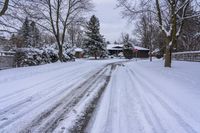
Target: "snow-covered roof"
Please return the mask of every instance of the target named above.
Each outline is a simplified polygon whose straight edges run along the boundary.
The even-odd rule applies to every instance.
[[[149,49],[138,46],[134,46],[133,45],[134,49],[139,50],[143,50],[148,51]]]
[[[83,49],[81,48],[75,48],[74,51],[77,52],[83,52]]]
[[[107,46],[107,50],[122,50],[123,48],[123,44],[108,44]]]
[[[122,50],[124,45],[122,44],[108,44],[107,46],[107,50]],[[145,50],[145,51],[149,50],[149,49],[138,46],[133,45],[133,49],[141,50]]]
[[[157,48],[156,49],[151,52],[153,53],[157,53],[161,51],[159,50],[161,49]]]

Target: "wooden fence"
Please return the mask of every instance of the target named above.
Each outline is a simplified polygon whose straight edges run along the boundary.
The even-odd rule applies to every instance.
[[[182,52],[172,53],[172,59],[174,60],[185,61],[200,62],[200,51],[185,51],[187,52]]]

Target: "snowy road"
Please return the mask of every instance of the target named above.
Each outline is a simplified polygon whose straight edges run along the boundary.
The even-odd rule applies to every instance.
[[[200,133],[200,69],[200,63],[175,62],[173,69],[167,69],[162,67],[161,61],[157,61],[150,63],[147,61],[140,61],[138,62],[124,63],[124,65],[118,66],[112,75],[112,77],[95,113],[87,129],[87,132],[94,133]]]
[[[82,104],[83,107],[87,100],[89,96],[94,94],[99,89],[107,82],[106,76],[109,76],[111,70],[111,66],[105,64],[118,61],[117,60],[107,61],[84,61],[80,60],[80,61],[68,63],[58,63],[41,66],[33,67],[21,68],[6,70],[0,72],[0,115],[0,132],[52,132],[59,124],[63,120],[69,117],[73,117],[73,115],[67,117],[67,114],[74,111],[74,107],[78,104]]]
[[[152,62],[145,60],[124,62],[124,60],[79,60],[75,62],[58,63],[40,66],[23,68],[19,68],[0,71],[0,132],[7,133],[41,133],[45,132],[66,133],[70,132],[75,133],[82,133],[85,128],[87,133],[200,133],[200,63],[182,62],[174,62],[173,68],[169,69],[163,67],[162,60],[156,60]]]

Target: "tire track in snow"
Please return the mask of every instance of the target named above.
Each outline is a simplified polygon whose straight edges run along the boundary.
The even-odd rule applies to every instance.
[[[46,67],[42,66],[42,69],[41,67],[40,69],[41,66],[31,66],[37,69],[34,69],[30,67],[26,67],[26,69],[31,70],[36,70],[34,71],[29,72],[31,71],[26,72],[28,71],[25,72],[25,73],[15,76],[17,75],[13,76],[9,76],[5,78],[0,78],[0,83],[3,83],[10,82],[23,79],[36,76],[40,74],[50,73],[48,72],[53,71],[60,71],[67,68],[65,67],[67,66],[58,66],[60,67],[55,66],[52,68],[46,69]],[[15,68],[13,69],[17,69],[21,70],[25,68]],[[68,66],[67,67],[75,65],[73,64],[68,64]],[[84,63],[82,62],[78,65],[82,65]],[[9,72],[12,72],[12,70],[11,68]],[[45,64],[48,65],[50,64]],[[39,68],[39,71],[38,69]]]
[[[33,95],[31,95],[31,96],[21,100],[17,102],[12,104],[1,110],[0,111],[0,120],[3,120],[1,119],[6,120],[7,120],[6,115],[11,114],[14,112],[14,114],[17,114],[18,111],[24,108],[26,108],[26,105],[30,104],[36,101],[38,101],[43,97],[39,97],[40,95],[42,96],[46,96],[51,94],[55,92],[50,90],[54,90],[54,89],[59,87],[63,81],[64,77],[60,77],[59,79],[63,79],[55,83],[51,86],[49,86],[44,90],[42,91],[48,90],[48,91],[44,93],[44,92],[39,92]],[[75,76],[73,79],[71,79],[69,80],[81,79],[82,76],[80,75]],[[70,75],[66,75],[68,76],[70,76],[74,75],[74,73],[73,71]],[[89,72],[87,71],[82,74],[83,76]],[[61,92],[65,92],[63,91],[66,90],[66,88],[65,88],[61,90]],[[22,96],[22,94],[19,95]],[[42,95],[40,94],[42,93]],[[66,81],[67,83],[67,80]],[[1,121],[0,122],[1,124]]]
[[[109,99],[109,104],[108,113],[106,119],[106,125],[110,125],[111,123],[111,126],[113,122],[112,118],[113,114],[113,108],[114,104],[111,103],[114,102],[114,94],[112,93],[114,88],[116,88],[116,84],[111,84],[111,88],[110,91],[111,95]],[[109,128],[105,128],[103,132],[106,133],[111,133],[112,131],[112,127],[111,129]],[[111,80],[116,80],[116,76],[114,74],[113,77]],[[114,73],[116,73],[117,69],[115,68],[116,66],[112,69],[116,69]]]
[[[143,114],[146,121],[150,126],[153,133],[166,133],[165,129],[163,127],[160,122],[158,118],[151,108],[149,108],[149,107],[146,102],[146,101],[143,100],[146,98],[142,97],[142,96],[139,91],[135,83],[138,81],[135,81],[132,77],[134,73],[130,73],[130,71],[131,70],[127,69],[127,73],[131,80],[131,83],[133,87],[132,91],[136,93],[134,95],[138,101],[138,103],[142,103],[138,106],[140,106]],[[151,117],[152,116],[154,117]]]
[[[35,98],[36,102],[37,103],[32,103],[31,107],[27,109],[26,110],[21,112],[22,113],[16,114],[12,117],[14,118],[6,119],[0,124],[0,129],[1,129],[11,124],[20,118],[41,106],[47,103],[56,97],[59,97],[59,95],[63,95],[63,93],[67,90],[66,87],[62,89],[57,92],[58,93],[53,92],[53,90],[50,94],[49,92],[49,96],[51,93],[55,93],[54,95],[50,96],[51,97],[46,96],[44,96],[48,98],[43,101],[44,100],[39,101],[40,99]],[[15,110],[15,108],[23,109],[21,108],[20,107],[20,106],[24,108],[26,108],[26,106],[22,106],[25,104],[18,105],[20,104],[13,105],[14,108],[7,108],[4,113],[12,113],[12,110]],[[90,75],[94,72],[89,71],[88,73],[87,71],[85,72],[81,75],[76,75],[78,76],[74,77],[75,81],[77,81],[83,77],[85,77],[87,73],[88,74]],[[56,85],[59,85],[60,83],[61,82],[54,84],[52,87],[52,89],[55,89]],[[67,88],[69,88],[73,87],[75,82],[71,83]],[[26,101],[24,101],[24,103],[27,102],[31,102],[28,100]],[[86,78],[83,82],[86,80],[87,80]],[[72,75],[74,74],[73,72]],[[67,76],[69,76],[68,74]],[[70,80],[72,80],[71,78]],[[43,98],[42,96],[41,98]],[[42,103],[40,102],[42,101]]]
[[[24,89],[21,89],[21,91],[15,92],[11,94],[1,97],[0,99],[4,99],[0,101],[0,103],[2,102],[6,102],[7,100],[12,98],[12,99],[20,97],[18,96],[22,97],[22,94],[25,95],[29,92],[25,92],[26,91],[30,91],[31,89],[35,89],[35,87],[38,87],[42,85],[47,85],[45,84],[52,82],[50,81],[54,81],[54,83],[55,83],[54,85],[49,87],[49,86],[45,89],[43,90],[47,90],[47,89],[55,87],[55,84],[61,84],[59,83],[63,81],[64,81],[66,77],[72,76],[76,73],[76,69],[75,71],[65,72],[67,73],[62,73],[62,74],[55,77],[53,77],[44,81],[40,82],[37,83],[31,86]],[[86,74],[89,72],[87,71],[82,74]],[[79,77],[81,75],[77,75],[75,78]],[[56,79],[57,81],[56,83],[55,81]],[[69,80],[71,80],[70,78]],[[41,93],[40,91],[39,93]],[[22,93],[26,93],[24,94]]]
[[[121,79],[122,76],[126,76],[123,74],[126,73],[123,68],[123,64],[119,63],[112,67],[115,69],[112,73],[112,75],[110,81],[102,98],[100,104],[97,108],[89,124],[86,129],[86,132],[108,133],[128,133],[128,131],[132,131],[137,132],[137,131],[142,132],[141,126],[139,124],[137,120],[135,121],[131,121],[136,119],[136,118],[135,114],[129,109],[130,105],[132,110],[135,103],[128,99],[132,98],[132,97],[128,91],[130,91],[128,83],[130,82],[128,77],[127,76]],[[129,102],[131,102],[131,106],[130,104]],[[123,63],[125,62],[120,62]]]
[[[135,74],[131,68],[129,68],[130,73],[132,73],[132,76],[131,77],[133,81],[137,82],[144,87],[140,87],[145,93],[147,92],[151,95],[149,96],[155,99],[154,101],[158,102],[163,108],[163,110],[164,108],[166,112],[167,111],[170,116],[175,119],[180,126],[188,133],[196,133],[198,132],[194,130],[189,123],[188,123],[175,111],[164,101],[164,99],[157,95],[153,90],[152,86],[151,86],[147,81],[141,80],[146,78],[137,77],[139,76]],[[156,111],[154,111],[153,107],[152,109],[152,105],[149,102],[150,99],[148,99],[145,97],[143,97],[148,105],[150,110],[151,110],[155,117],[157,117],[157,118],[159,122],[158,116],[156,115]],[[134,79],[133,77],[134,74]],[[160,124],[161,126],[161,123]]]
[[[76,73],[77,69],[76,71],[77,68],[73,68],[72,70],[68,70],[67,72],[60,74],[62,75],[57,75],[56,77],[54,76],[46,80],[39,82],[37,82],[37,83],[25,88],[21,89],[19,90],[21,91],[14,92],[10,94],[0,97],[0,103],[5,102],[9,99],[11,98],[18,97],[19,95],[21,96],[22,94],[20,93],[27,93],[25,92],[35,88],[36,87],[41,86],[39,85],[44,85],[48,82],[53,81],[55,81],[55,79],[62,79],[66,77],[67,76],[74,75],[72,74]],[[70,75],[65,75],[69,73],[70,73]],[[84,67],[80,67],[83,68],[87,66],[82,66]]]
[[[88,132],[88,127],[90,124],[91,119],[93,119],[94,114],[95,116],[95,111],[98,103],[101,97],[105,90],[105,89],[109,89],[107,88],[107,84],[109,86],[112,84],[109,84],[111,80],[116,77],[113,74],[113,73],[115,70],[117,66],[121,66],[122,65],[121,63],[123,62],[119,62],[115,63],[111,63],[106,66],[111,66],[109,74],[109,76],[106,76],[106,81],[105,85],[104,85],[100,88],[96,97],[92,100],[90,104],[86,109],[83,114],[84,114],[76,123],[76,125],[71,128],[70,128],[69,132],[74,133],[83,133]],[[109,112],[109,111],[105,113],[107,114],[103,114],[107,116],[106,118],[109,119],[108,116],[109,116]],[[105,133],[106,128],[104,128],[102,129],[104,133]],[[65,131],[63,130],[59,131],[58,132],[62,133]],[[109,91],[110,93],[110,88]],[[111,78],[112,76],[112,79]]]
[[[93,113],[94,113],[97,104],[110,80],[110,79],[112,72],[112,66],[110,67],[108,67],[106,71],[107,71],[102,79],[101,83],[99,82],[94,84],[95,89],[92,90],[90,89],[88,94],[84,96],[78,105],[77,104],[73,111],[72,111],[66,116],[69,116],[69,120],[71,116],[70,114],[76,112],[75,114],[78,115],[78,119],[76,116],[74,120],[72,117],[71,122],[73,122],[74,123],[70,126],[66,126],[66,128],[65,129],[65,124],[59,124],[61,125],[57,127],[59,128],[56,128],[55,132],[63,133],[67,131],[63,131],[66,129],[69,130],[66,132],[75,133],[85,133],[86,131],[87,125],[88,125]],[[85,109],[81,110],[81,113],[79,109],[78,113],[75,111],[78,107],[83,105],[84,103]]]
[[[98,81],[102,80],[102,74],[105,73],[106,69],[104,67],[102,70],[98,71],[98,72],[76,88],[72,89],[71,93],[70,93],[63,98],[58,103],[48,110],[44,112],[40,115],[42,117],[37,117],[35,120],[34,119],[30,125],[28,125],[24,130],[20,131],[24,133],[29,132],[51,132],[56,128],[58,124],[68,112],[72,110],[73,108],[81,99],[91,88],[95,82],[100,82]]]
[[[126,88],[124,92],[125,93],[123,98],[127,100],[125,101],[129,104],[128,107],[131,107],[132,110],[129,109],[128,111],[129,111],[134,115],[134,119],[132,119],[131,119],[129,123],[131,123],[132,127],[133,125],[134,127],[135,128],[130,131],[136,131],[136,133],[145,133],[145,131],[143,125],[144,124],[146,123],[141,122],[140,118],[139,117],[139,113],[141,113],[141,111],[139,110],[141,107],[141,101],[139,101],[137,96],[134,95],[136,95],[135,93],[130,86],[132,86],[132,84],[130,80],[131,79],[129,75],[127,75],[127,77],[125,81],[125,86]],[[127,73],[128,73],[128,70],[127,69],[123,70]],[[126,115],[127,119],[129,118],[128,114],[127,116]],[[148,120],[147,123],[149,122]],[[127,114],[126,112],[125,114]],[[131,120],[135,120],[133,121]],[[134,122],[134,124],[132,123]]]

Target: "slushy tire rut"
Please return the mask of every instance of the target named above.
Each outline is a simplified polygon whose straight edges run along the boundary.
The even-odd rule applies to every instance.
[[[111,72],[112,71],[115,64],[110,64],[108,65],[107,65],[101,69],[88,79],[77,87],[72,89],[71,88],[71,92],[67,94],[64,98],[59,101],[53,106],[41,114],[35,119],[25,128],[21,131],[19,132],[23,133],[42,132],[42,133],[47,132],[45,133],[53,132],[54,130],[69,112],[73,110],[73,107],[77,105],[82,99],[85,96],[94,89],[96,89],[96,86],[94,86],[95,83],[99,83],[103,81],[104,81],[104,85],[103,85],[98,93],[98,94],[94,99],[91,104],[93,106],[89,106],[86,110],[85,115],[79,119],[81,120],[76,123],[79,128],[75,128],[80,132],[84,131],[85,126],[86,128],[86,123],[88,122],[90,118],[88,114],[90,114],[93,112],[95,105],[106,87],[110,78]],[[76,132],[72,128],[71,132]],[[108,74],[110,75],[105,75],[106,72],[110,73]],[[94,106],[93,107],[93,108],[90,107]]]

